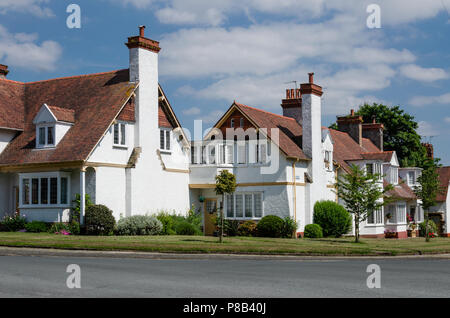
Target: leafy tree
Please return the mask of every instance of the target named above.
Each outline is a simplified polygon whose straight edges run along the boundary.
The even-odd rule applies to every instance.
[[[339,177],[335,185],[338,197],[343,200],[348,211],[353,214],[355,227],[355,242],[358,243],[360,234],[359,226],[362,221],[366,220],[369,215],[389,202],[384,195],[393,188],[391,185],[384,188],[380,182],[381,175],[367,173],[358,166],[351,164],[351,172]]]
[[[415,120],[414,116],[404,112],[399,106],[394,106],[390,107],[382,104],[373,103],[372,105],[366,104],[360,107],[356,114],[362,116],[365,123],[370,123],[374,118],[377,123],[382,123],[384,126],[384,150],[395,150],[400,161],[400,165],[404,167],[409,166],[414,166],[423,167],[426,163],[427,157],[426,148],[422,145],[420,136],[417,132],[418,124]]]
[[[425,217],[425,237],[427,242],[431,241],[430,240],[429,235],[429,210],[432,206],[436,205],[436,195],[442,191],[440,184],[439,177],[437,170],[437,166],[434,164],[423,170],[421,175],[417,179],[418,185],[414,187],[414,191],[417,197],[422,201],[421,205],[424,211]]]
[[[236,186],[236,179],[234,175],[227,170],[222,170],[220,174],[216,176],[216,182],[215,191],[217,195],[222,195],[222,203],[220,209],[221,212],[220,217],[220,241],[222,244],[223,240],[224,217],[223,208],[224,204],[225,194],[230,194],[234,193]]]

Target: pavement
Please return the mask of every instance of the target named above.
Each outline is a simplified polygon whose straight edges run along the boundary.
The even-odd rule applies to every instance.
[[[19,248],[0,248],[0,297],[178,297],[182,298],[213,297],[230,298],[241,297],[245,298],[304,297],[450,297],[450,255],[387,257],[306,257],[239,255],[208,255],[145,253],[75,251]],[[366,269],[371,263],[380,267],[380,288],[367,288],[369,274]],[[71,263],[80,267],[80,288],[68,288],[67,281],[72,272],[67,272],[67,268]]]

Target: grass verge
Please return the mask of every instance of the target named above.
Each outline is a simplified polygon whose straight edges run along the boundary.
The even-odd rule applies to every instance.
[[[192,236],[108,236],[104,237],[94,236],[67,236],[43,233],[0,232],[0,246],[67,249],[113,251],[130,251],[176,253],[221,253],[244,254],[279,255],[322,255],[326,256],[361,255],[410,255],[427,254],[450,253],[450,238],[436,238],[427,243],[424,238],[411,238],[402,240],[388,239],[362,239],[361,243],[354,243],[352,238],[296,239],[282,239],[235,237],[226,238],[221,245],[216,237]]]

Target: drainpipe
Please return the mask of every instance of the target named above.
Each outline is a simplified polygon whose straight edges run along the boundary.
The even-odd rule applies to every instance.
[[[293,195],[294,213],[294,220],[297,224],[297,220],[296,199],[296,185],[297,187],[296,180],[295,165],[299,160],[300,159],[296,158],[292,165],[293,184]],[[297,238],[297,233],[295,233],[295,237]]]
[[[85,193],[86,195],[85,186],[85,177],[86,167],[82,167],[80,170],[80,225],[84,225],[85,223],[85,219],[84,221],[85,215]]]

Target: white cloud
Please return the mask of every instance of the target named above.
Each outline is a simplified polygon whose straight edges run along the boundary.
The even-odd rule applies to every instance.
[[[183,110],[182,113],[185,115],[191,116],[193,115],[197,115],[201,113],[201,109],[197,107],[191,107],[191,108]]]
[[[425,121],[422,121],[418,122],[418,124],[419,126],[417,130],[418,134],[423,137],[427,137],[438,136],[439,134],[439,133],[435,127],[431,124]]]
[[[446,93],[441,95],[435,96],[416,96],[410,99],[409,104],[413,106],[418,106],[418,107],[438,104],[445,105],[450,105],[450,93]]]
[[[135,7],[138,9],[145,9],[150,8],[150,7],[152,3],[156,2],[156,0],[108,0],[114,3],[121,4],[121,5],[126,6],[130,5]]]
[[[156,15],[162,23],[209,25],[219,25],[226,22],[230,16],[242,14],[249,16],[252,12],[276,15],[277,16],[299,18],[303,21],[309,21],[335,13],[355,17],[365,22],[368,15],[365,8],[374,1],[372,0],[280,0],[276,1],[270,0],[199,0],[195,1],[175,0],[161,2],[163,6],[156,11]],[[425,19],[432,18],[445,9],[441,0],[379,0],[375,3],[380,4],[382,25],[398,25]],[[213,10],[217,18],[213,19],[207,14],[209,10]]]
[[[0,25],[0,59],[3,64],[6,64],[11,67],[21,67],[37,71],[51,71],[56,68],[56,64],[62,53],[62,48],[56,41],[45,41],[40,44],[36,43],[38,37],[37,34],[27,34],[21,33],[15,34],[9,33],[7,29]]]
[[[446,123],[450,123],[450,117],[445,117],[444,120]]]
[[[9,12],[18,12],[31,14],[42,18],[46,18],[55,16],[52,10],[45,5],[49,3],[49,0],[0,0],[0,14],[5,14]]]
[[[424,68],[414,64],[407,64],[409,65],[404,65],[400,67],[400,73],[404,76],[411,79],[419,81],[427,82],[431,82],[435,81],[449,78],[449,74],[444,70],[440,68]]]

